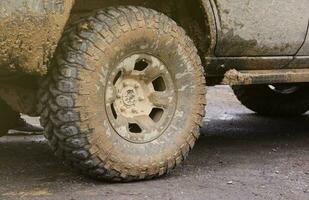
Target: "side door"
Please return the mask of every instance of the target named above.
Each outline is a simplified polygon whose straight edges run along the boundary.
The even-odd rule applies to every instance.
[[[298,51],[304,41],[306,34],[308,22],[309,4],[309,0],[213,0],[216,5],[217,20],[217,44],[215,52],[216,56],[230,57],[251,56],[294,56]]]
[[[309,10],[308,13],[308,25],[307,36],[305,41],[302,47],[297,55],[298,56],[309,56]]]
[[[290,68],[301,68],[299,69],[305,68],[309,68],[309,12],[307,13],[308,17],[308,27],[306,37],[304,41],[302,46],[294,57],[294,60],[287,66]]]

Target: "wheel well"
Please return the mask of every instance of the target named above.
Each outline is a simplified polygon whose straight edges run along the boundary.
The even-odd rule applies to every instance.
[[[156,10],[165,14],[171,18],[184,28],[188,34],[194,42],[198,50],[204,66],[206,66],[205,59],[206,55],[210,55],[210,48],[212,44],[211,32],[210,27],[206,14],[205,8],[200,0],[196,1],[180,0],[155,0],[157,1],[149,0],[85,0],[76,0],[75,6],[73,7],[72,12],[71,21],[75,21],[77,19],[88,15],[95,10],[111,6],[128,5],[138,6],[142,6]]]

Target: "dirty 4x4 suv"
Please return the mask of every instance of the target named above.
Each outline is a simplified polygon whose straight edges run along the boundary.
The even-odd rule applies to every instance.
[[[50,145],[55,154],[72,167],[95,178],[114,181],[129,181],[147,179],[164,175],[181,163],[187,156],[199,136],[199,131],[204,114],[206,87],[219,84],[231,85],[238,99],[250,109],[264,115],[300,115],[309,110],[309,35],[308,37],[309,0],[232,0],[86,0],[0,0],[0,96],[9,106],[18,112],[41,117],[41,122]],[[2,120],[0,124],[3,133],[8,122],[5,117],[7,113],[1,108]]]

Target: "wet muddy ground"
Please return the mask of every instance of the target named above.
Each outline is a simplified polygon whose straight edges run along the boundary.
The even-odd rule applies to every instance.
[[[299,118],[281,119],[274,119],[257,116],[239,104],[228,87],[209,88],[208,98],[207,115],[204,120],[204,126],[202,130],[202,136],[186,162],[169,176],[159,179],[150,181],[124,184],[113,184],[96,182],[72,172],[63,166],[52,154],[42,136],[8,136],[0,139],[0,200],[21,199],[65,200],[132,199],[205,199],[209,200],[216,199],[268,199],[277,200],[281,199],[300,200],[309,199],[309,114]]]

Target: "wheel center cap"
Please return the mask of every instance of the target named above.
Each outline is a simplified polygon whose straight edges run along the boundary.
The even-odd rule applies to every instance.
[[[122,101],[123,101],[125,105],[130,106],[135,105],[135,104],[137,100],[137,95],[135,89],[131,88],[128,88],[127,90],[126,88],[122,94]]]

